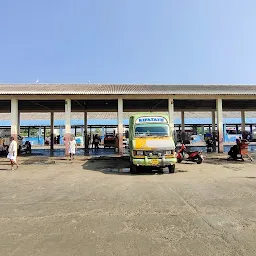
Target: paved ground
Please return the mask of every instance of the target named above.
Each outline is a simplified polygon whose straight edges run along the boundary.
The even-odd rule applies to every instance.
[[[81,158],[72,163],[62,159],[34,158],[22,158],[20,171],[11,172],[7,170],[7,162],[1,157],[0,162],[0,256],[59,255],[63,256],[80,255],[173,255],[196,255],[256,255],[256,163],[229,163],[222,159],[209,159],[201,165],[191,164],[181,164],[177,165],[179,172],[175,174],[152,175],[148,173],[134,176],[130,175],[125,168],[129,164],[124,160],[119,159],[105,160],[87,160]]]

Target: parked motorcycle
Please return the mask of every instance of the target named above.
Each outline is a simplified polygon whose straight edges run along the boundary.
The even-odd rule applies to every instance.
[[[199,151],[189,152],[187,150],[185,144],[182,144],[180,149],[178,150],[177,157],[177,162],[180,163],[184,160],[186,161],[190,161],[195,162],[198,164],[201,164],[204,158],[202,154],[203,153]]]
[[[27,153],[30,154],[31,154],[31,143],[28,141],[26,141],[24,145],[23,144],[20,151],[23,152],[25,152],[27,155]]]

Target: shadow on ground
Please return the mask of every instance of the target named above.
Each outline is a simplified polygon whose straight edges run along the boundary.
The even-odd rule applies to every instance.
[[[130,166],[129,159],[127,158],[111,158],[107,159],[90,159],[85,162],[82,166],[84,170],[95,171],[101,172],[105,174],[120,175],[131,175],[130,172]],[[165,174],[169,174],[168,168],[160,168],[152,170],[151,168],[140,167],[139,172],[136,174],[143,175]],[[178,172],[188,172],[186,171],[181,169],[179,165],[176,165],[177,171]]]

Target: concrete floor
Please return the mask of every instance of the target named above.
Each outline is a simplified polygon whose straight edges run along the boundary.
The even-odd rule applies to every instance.
[[[178,173],[174,174],[153,175],[147,172],[142,175],[131,175],[127,172],[128,162],[118,158],[106,160],[86,160],[81,157],[72,162],[58,158],[20,158],[21,168],[13,172],[8,171],[8,162],[4,159],[0,159],[0,255],[26,256],[59,255],[63,256],[80,255],[170,255],[174,256],[201,255],[256,255],[256,166],[254,162],[227,162],[222,158],[210,159],[200,165],[189,163],[177,164]]]

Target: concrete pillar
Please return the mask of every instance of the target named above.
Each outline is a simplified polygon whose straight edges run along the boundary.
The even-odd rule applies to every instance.
[[[65,102],[65,137],[64,135],[65,139],[65,155],[68,155],[68,146],[71,136],[71,101],[70,99],[66,99]]]
[[[88,118],[87,111],[85,111],[84,114],[84,146],[85,152],[88,152],[89,144],[88,138],[88,134],[87,129],[88,131]]]
[[[18,125],[18,100],[16,99],[11,99],[11,136],[17,141]]]
[[[30,137],[30,126],[28,126],[28,131],[27,136]]]
[[[118,98],[118,127],[119,141],[118,150],[120,155],[124,154],[123,153],[123,100],[122,98]]]
[[[240,133],[239,132],[239,127],[240,126],[236,125],[236,134]]]
[[[53,150],[54,148],[54,112],[51,112],[50,123],[50,149]]]
[[[212,133],[216,131],[215,119],[216,119],[215,111],[212,111]]]
[[[46,136],[46,127],[44,125],[44,141],[43,146],[45,144]]]
[[[20,135],[20,111],[18,111],[18,123],[17,134]]]
[[[185,115],[184,111],[181,111],[181,131],[184,132],[185,132]]]
[[[42,132],[42,130],[40,126],[38,129],[38,142],[39,146],[41,143],[40,143]]]
[[[213,152],[216,152],[216,115],[215,111],[212,111],[212,131],[211,131],[213,139]]]
[[[92,140],[92,127],[90,125],[90,139],[89,146]]]
[[[222,103],[222,99],[218,98],[216,101],[217,111],[217,117],[218,133],[218,151],[219,153],[223,153],[224,152],[223,137],[223,114]]]
[[[185,115],[184,111],[181,111],[181,141],[185,142],[185,138],[186,140],[185,135]]]
[[[174,127],[174,102],[172,98],[169,98],[168,101],[168,107],[169,123],[171,135],[174,135],[175,130]]]
[[[242,110],[241,113],[241,128],[242,134],[245,130],[245,120],[246,122],[245,117],[245,111]]]

